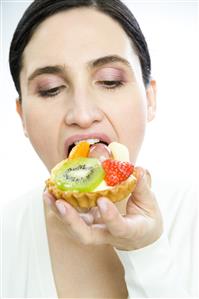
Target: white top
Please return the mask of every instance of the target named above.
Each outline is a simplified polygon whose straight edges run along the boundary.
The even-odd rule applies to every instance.
[[[158,183],[156,188],[154,188],[163,216],[165,229],[164,233],[158,241],[144,248],[130,252],[116,250],[125,270],[125,278],[129,294],[129,298],[144,297],[195,297],[199,296],[199,285],[198,281],[199,261],[199,250],[198,237],[199,233],[198,216],[199,197],[196,192],[196,186],[187,187],[183,183],[178,189],[174,183],[165,184],[166,188]],[[42,197],[42,190],[41,188],[36,191],[28,193],[19,200],[13,202],[4,210],[3,221],[2,259],[3,267],[2,276],[3,286],[2,297],[40,297],[38,298],[46,297],[57,298],[57,294],[53,276],[49,252]]]

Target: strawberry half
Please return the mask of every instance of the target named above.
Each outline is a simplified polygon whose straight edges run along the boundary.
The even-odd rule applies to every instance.
[[[124,181],[133,173],[134,167],[131,163],[127,162],[123,162],[116,160],[110,159],[106,159],[102,164],[103,168],[105,172],[105,176],[104,180],[106,181],[107,185],[112,186],[116,185]]]

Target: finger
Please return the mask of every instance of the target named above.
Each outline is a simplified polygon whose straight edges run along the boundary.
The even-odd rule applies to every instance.
[[[43,194],[43,198],[46,205],[54,212],[56,216],[60,219],[60,213],[58,209],[57,210],[56,202],[57,198],[56,200],[55,198],[52,194],[47,191],[46,190]],[[85,213],[79,213],[80,216],[84,221],[86,223],[89,225],[91,225],[93,222],[93,216],[89,214]]]
[[[145,172],[146,170],[146,172],[147,183],[150,189],[152,186],[152,180],[150,172],[146,169]]]
[[[136,167],[135,170],[135,175],[137,179],[137,183],[135,188],[127,203],[127,214],[134,214],[141,211],[146,212],[147,214],[157,205],[154,194],[151,189],[151,176],[148,170],[146,170],[140,167]]]
[[[79,215],[84,221],[87,225],[92,225],[94,222],[94,218],[92,214],[88,212],[89,213],[79,213]]]
[[[56,203],[57,199],[50,193],[47,191],[46,190],[43,194],[43,198],[46,205],[48,209],[48,213],[54,213],[55,216],[60,220],[61,220],[60,213],[58,209],[57,208]]]
[[[64,223],[66,224],[67,230],[70,234],[71,235],[77,240],[84,244],[90,244],[91,240],[91,231],[89,227],[80,216],[78,212],[68,203],[63,200],[57,200],[55,203],[58,210],[61,218]]]
[[[54,196],[46,190],[45,192],[44,190],[43,197],[44,201],[47,207],[50,208],[58,217],[58,212],[56,206],[55,207],[55,202],[56,200]]]
[[[93,207],[95,208],[92,208],[90,212],[92,213],[93,219],[93,224],[99,224],[103,223],[103,219],[102,218],[98,207]]]
[[[141,193],[143,196],[143,193],[150,193],[151,189],[151,180],[152,182],[151,176],[148,170],[144,169],[140,167],[136,167],[134,171],[135,171],[135,175],[137,179],[137,183],[135,189],[133,193],[139,195]]]
[[[71,236],[80,242],[84,244],[91,244],[96,245],[105,244],[109,244],[108,237],[111,234],[107,230],[106,226],[101,224],[93,224],[94,222],[94,214],[96,218],[95,219],[96,223],[97,223],[96,219],[101,219],[98,223],[102,222],[101,215],[100,215],[98,207],[92,208],[89,212],[85,213],[79,213],[69,204],[63,200],[56,200],[49,192],[45,191],[43,195],[44,200],[50,209],[54,212],[56,216],[64,222],[66,226],[66,232]]]
[[[104,197],[99,199],[98,199],[97,203],[104,223],[106,226],[108,231],[114,236],[119,236],[117,237],[125,236],[128,229],[127,224],[127,223],[123,217],[122,217],[117,208],[111,201]]]
[[[103,221],[101,217],[101,215],[99,211],[98,207],[92,207],[88,212],[84,213],[80,213],[80,217],[89,225],[100,223],[104,222]]]

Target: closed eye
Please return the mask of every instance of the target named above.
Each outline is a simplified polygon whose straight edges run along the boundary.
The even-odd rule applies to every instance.
[[[100,86],[105,88],[108,89],[115,89],[124,85],[124,82],[123,81],[113,80],[105,80],[103,81],[97,81],[97,82]]]
[[[65,87],[64,85],[62,86],[60,86],[49,89],[42,90],[42,89],[38,91],[39,96],[44,97],[54,97],[60,93],[62,89],[66,88]]]

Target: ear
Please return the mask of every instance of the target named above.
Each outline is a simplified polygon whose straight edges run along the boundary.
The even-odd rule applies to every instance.
[[[156,82],[155,80],[151,80],[146,90],[147,102],[147,118],[148,122],[149,122],[154,119],[156,112]]]
[[[23,111],[22,104],[21,100],[17,99],[16,102],[16,110],[19,115],[21,119],[24,132],[25,136],[28,137],[28,132],[27,134],[26,127],[24,122]]]

